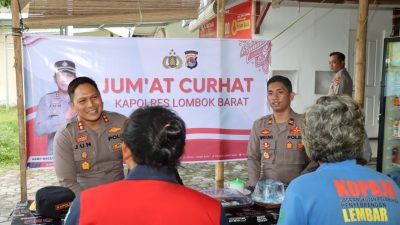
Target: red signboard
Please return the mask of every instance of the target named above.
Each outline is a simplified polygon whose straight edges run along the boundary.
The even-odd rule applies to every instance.
[[[252,39],[252,19],[251,15],[252,9],[252,1],[249,0],[247,1],[232,7],[226,10],[225,15],[225,38],[246,39]],[[214,18],[206,24],[201,27],[199,33],[199,37],[204,38],[216,38],[216,28],[217,30],[216,18]]]

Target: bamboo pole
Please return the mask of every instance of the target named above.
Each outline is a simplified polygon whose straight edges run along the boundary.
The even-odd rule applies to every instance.
[[[20,168],[20,181],[21,201],[27,201],[27,186],[26,161],[27,153],[26,155],[25,134],[25,116],[24,103],[23,88],[22,65],[21,40],[21,34],[22,36],[20,21],[20,12],[18,2],[18,0],[11,0],[12,20],[12,24],[14,45],[15,63],[16,79],[17,101],[18,119],[19,141]]]
[[[217,38],[224,38],[225,30],[224,13],[225,15],[225,4],[224,0],[217,0]],[[215,187],[218,188],[223,188],[224,186],[224,162],[217,162],[215,166]]]
[[[356,44],[356,63],[355,90],[354,99],[362,108],[364,105],[365,79],[365,75],[366,47],[367,24],[368,14],[368,7],[369,5],[368,0],[359,0],[358,17],[357,31]]]

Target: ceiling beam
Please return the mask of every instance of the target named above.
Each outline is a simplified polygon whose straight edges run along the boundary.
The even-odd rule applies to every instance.
[[[148,12],[125,14],[103,15],[81,16],[48,17],[40,17],[28,18],[24,20],[25,26],[31,29],[38,28],[46,28],[68,26],[70,25],[75,26],[80,26],[98,24],[111,24],[120,23],[118,24],[126,23],[149,22],[169,21],[180,20],[189,20],[196,19],[198,15],[198,8],[192,9],[185,9],[167,10]]]

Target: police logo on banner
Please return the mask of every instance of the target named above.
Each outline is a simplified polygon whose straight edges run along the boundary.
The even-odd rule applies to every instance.
[[[172,69],[172,68],[176,69],[180,69],[181,68],[183,63],[181,57],[174,55],[177,54],[173,51],[175,50],[171,50],[169,54],[169,56],[165,56],[163,60],[163,64],[164,68],[168,69]]]
[[[198,52],[193,50],[188,50],[190,51],[185,51],[186,57],[186,62],[185,64],[187,68],[192,69],[196,67],[197,67],[198,64],[197,59]]]

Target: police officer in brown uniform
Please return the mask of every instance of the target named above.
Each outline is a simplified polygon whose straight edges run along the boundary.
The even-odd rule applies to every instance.
[[[334,74],[333,78],[328,91],[328,95],[347,95],[352,97],[353,82],[351,77],[345,67],[345,55],[340,52],[332,52],[329,56],[330,69]],[[372,155],[372,151],[368,136],[366,133],[365,141],[363,147],[362,155],[358,158],[358,162],[364,165],[370,161]]]
[[[343,53],[339,52],[333,52],[328,56],[330,56],[329,60],[330,68],[334,75],[328,91],[328,95],[343,94],[349,95],[350,97],[352,96],[353,82],[351,77],[345,67],[345,56]]]
[[[252,128],[247,148],[248,160],[248,172],[249,178],[248,182],[249,188],[253,190],[258,180],[272,179],[279,180],[287,184],[292,180],[301,174],[306,167],[309,161],[304,150],[302,140],[299,124],[300,115],[296,113],[291,109],[290,104],[294,97],[292,90],[292,85],[289,79],[285,77],[277,75],[268,80],[267,86],[268,94],[268,102],[273,111],[271,115],[265,116],[255,121]]]
[[[71,82],[68,87],[68,91],[71,101],[71,106],[78,116],[74,118],[68,123],[58,130],[55,136],[54,147],[54,157],[56,174],[59,180],[60,185],[70,188],[75,194],[79,194],[83,190],[94,186],[119,180],[124,179],[121,148],[122,148],[121,134],[127,117],[113,112],[103,111],[103,104],[101,96],[96,83],[91,79],[87,77],[78,77]]]
[[[67,91],[68,86],[71,81],[76,78],[75,65],[72,61],[66,60],[57,61],[54,65],[55,69],[54,78],[55,83],[57,84],[58,90],[54,92],[49,93],[45,95],[40,99],[37,109],[37,115],[35,121],[35,132],[38,136],[48,134],[48,155],[53,155],[53,144],[54,138],[56,131],[70,119],[76,115],[70,107],[70,100]]]

